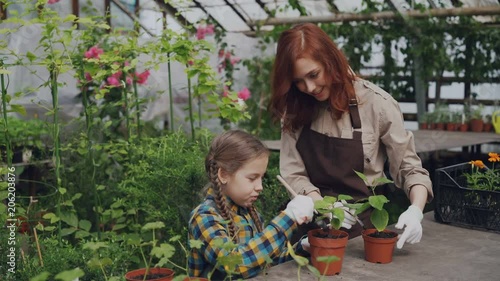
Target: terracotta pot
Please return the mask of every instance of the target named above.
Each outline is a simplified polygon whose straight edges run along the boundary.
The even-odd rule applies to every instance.
[[[331,229],[327,232],[322,229],[316,229],[308,231],[308,238],[310,245],[311,263],[322,274],[328,276],[339,274],[341,271],[345,250],[348,240],[348,232]],[[317,261],[317,257],[326,257],[328,256],[335,256],[341,259],[340,260],[329,263]],[[317,235],[324,235],[328,233],[332,237],[317,237]]]
[[[428,123],[419,123],[419,129],[422,130],[427,130],[429,126]]]
[[[449,131],[455,131],[456,129],[456,123],[446,123],[446,130]]]
[[[397,233],[389,230],[385,230],[382,232],[389,233],[393,233],[395,237],[389,238],[375,238],[368,235],[378,231],[375,229],[367,229],[362,232],[362,236],[364,240],[365,255],[365,259],[370,262],[375,263],[381,263],[383,264],[392,262],[392,258],[394,249],[397,239]]]
[[[484,123],[483,127],[483,131],[486,132],[491,132],[493,127],[494,126],[490,123]]]
[[[459,124],[458,126],[458,130],[462,132],[464,132],[468,131],[469,127],[470,126],[466,123],[462,123],[464,124]]]
[[[471,119],[470,121],[470,125],[471,131],[476,132],[482,132],[483,130],[484,122],[480,119]]]
[[[145,280],[152,281],[168,281],[173,280],[174,276],[174,271],[170,269],[166,268],[158,268],[154,267],[156,268],[150,268],[149,271],[148,275],[154,275],[152,279],[148,276]],[[125,279],[128,281],[137,281],[144,280],[144,275],[146,271],[146,268],[143,268],[131,271],[130,271],[125,274]]]
[[[435,129],[438,130],[444,130],[445,128],[445,124],[441,122],[440,123],[436,123],[435,125]]]

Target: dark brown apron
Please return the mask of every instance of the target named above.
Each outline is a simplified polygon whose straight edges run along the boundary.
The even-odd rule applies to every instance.
[[[296,147],[303,161],[310,180],[312,184],[319,188],[322,196],[333,196],[337,197],[340,194],[350,195],[356,200],[369,196],[371,192],[364,182],[358,177],[354,171],[364,171],[364,157],[362,141],[361,122],[356,99],[351,99],[349,106],[350,117],[353,129],[353,139],[347,139],[328,136],[317,132],[310,129],[310,123],[304,126],[297,142]],[[299,239],[311,229],[318,228],[315,224],[312,223],[299,226],[299,230],[292,240]],[[349,233],[349,238],[358,237],[363,229],[357,222],[350,230],[341,229]],[[368,210],[358,216],[364,223],[366,227],[372,227],[369,217],[372,211]]]

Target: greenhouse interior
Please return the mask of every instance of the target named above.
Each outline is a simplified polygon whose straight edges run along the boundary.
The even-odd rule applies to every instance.
[[[498,280],[500,244],[500,5],[498,0],[49,0],[0,0],[0,84],[2,103],[0,107],[0,216],[5,225],[0,232],[0,280],[42,281],[47,280],[270,280]],[[367,250],[383,239],[377,253],[388,252],[382,259]]]

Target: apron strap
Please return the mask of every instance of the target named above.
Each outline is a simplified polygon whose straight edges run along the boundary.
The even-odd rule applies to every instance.
[[[358,104],[356,98],[354,98],[349,100],[349,109],[350,117],[353,128],[354,129],[360,129],[361,127],[361,122],[359,113],[358,108]],[[361,132],[359,131],[354,130],[353,133],[353,139],[361,140]]]

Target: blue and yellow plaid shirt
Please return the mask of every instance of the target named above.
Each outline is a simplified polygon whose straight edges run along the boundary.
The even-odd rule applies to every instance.
[[[223,243],[231,241],[229,234],[228,225],[218,211],[213,195],[214,190],[210,189],[204,202],[192,211],[189,223],[189,239],[199,240],[203,242],[202,249],[190,248],[188,258],[189,276],[205,277],[214,269],[218,257],[233,255],[241,255],[242,263],[237,265],[232,276],[236,278],[248,278],[257,275],[268,263],[270,259],[274,265],[293,259],[287,252],[287,242],[298,225],[291,218],[282,211],[259,234],[251,216],[247,209],[237,205],[226,196],[226,201],[233,214],[234,223],[236,227],[238,244],[236,248],[231,250],[222,249],[214,240],[222,239]],[[224,273],[224,266],[219,266],[217,270]],[[301,251],[300,243],[296,243],[300,249],[295,250]]]

